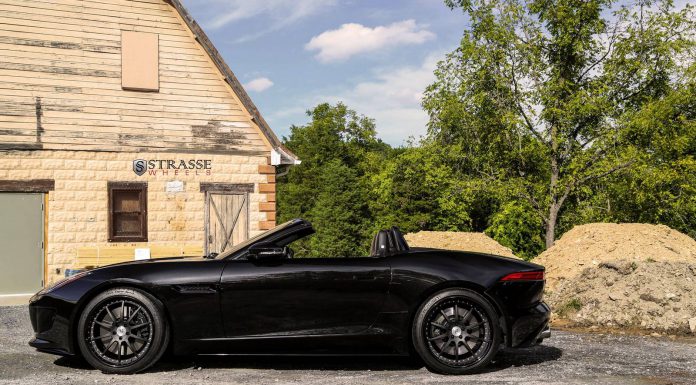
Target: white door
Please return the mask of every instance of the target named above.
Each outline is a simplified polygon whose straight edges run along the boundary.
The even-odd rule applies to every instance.
[[[0,193],[0,295],[32,294],[41,289],[43,285],[43,268],[44,264],[43,237],[44,222],[43,203],[44,197],[42,193]]]

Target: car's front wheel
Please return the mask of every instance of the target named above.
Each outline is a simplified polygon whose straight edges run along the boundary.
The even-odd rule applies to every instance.
[[[163,306],[157,299],[142,291],[130,288],[114,288],[102,292],[89,302],[81,315],[77,332],[78,345],[85,360],[95,368],[107,373],[130,374],[142,371],[153,365],[162,355],[166,349],[169,338],[168,326],[163,313]]]
[[[488,364],[498,351],[501,339],[498,316],[492,305],[481,295],[473,291],[462,289],[447,289],[434,294],[422,304],[415,316],[412,333],[415,350],[430,370],[446,374],[466,374],[480,370]]]

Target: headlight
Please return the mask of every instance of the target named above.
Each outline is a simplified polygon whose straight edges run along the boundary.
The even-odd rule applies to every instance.
[[[92,273],[89,271],[84,271],[58,281],[51,285],[46,287],[38,292],[37,295],[41,295],[49,293],[69,283],[88,275]]]

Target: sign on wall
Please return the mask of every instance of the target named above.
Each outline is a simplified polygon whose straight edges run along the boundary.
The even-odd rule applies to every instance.
[[[184,190],[184,182],[182,181],[170,181],[166,183],[166,192],[169,193],[174,193],[183,192]]]
[[[134,159],[132,165],[132,169],[135,174],[139,176],[146,174],[153,176],[162,175],[166,176],[170,175],[175,176],[207,176],[212,175],[212,160],[208,159],[180,159],[182,160],[152,159],[148,160],[142,159]]]

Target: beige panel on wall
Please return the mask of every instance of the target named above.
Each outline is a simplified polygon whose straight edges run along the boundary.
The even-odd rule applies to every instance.
[[[122,31],[121,41],[122,61],[122,89],[145,91],[159,91],[159,34],[127,31],[126,31]]]

